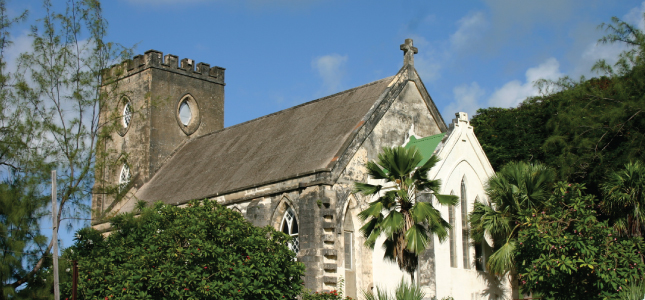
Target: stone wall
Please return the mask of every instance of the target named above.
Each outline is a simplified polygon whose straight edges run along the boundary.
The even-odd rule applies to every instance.
[[[106,84],[101,88],[110,97],[100,112],[100,122],[111,128],[108,137],[102,140],[97,147],[98,156],[96,175],[95,194],[92,201],[92,208],[99,213],[112,210],[116,206],[115,200],[126,199],[125,195],[115,195],[120,173],[124,163],[129,167],[132,179],[129,188],[139,188],[150,179],[167,158],[188,140],[223,128],[224,120],[224,68],[212,67],[203,63],[196,64],[192,59],[182,59],[179,66],[177,56],[169,54],[162,58],[162,53],[151,49],[143,55],[136,56],[131,60],[115,66],[104,72],[102,81]],[[193,100],[191,110],[193,114],[193,122],[186,127],[180,122],[178,114],[180,101],[188,96]],[[123,122],[123,113],[126,102],[131,105],[132,117],[130,123],[126,128]]]

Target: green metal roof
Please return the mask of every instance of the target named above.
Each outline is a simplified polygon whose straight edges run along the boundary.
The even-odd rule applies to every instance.
[[[436,135],[425,137],[426,138],[417,139],[413,136],[410,137],[410,141],[405,145],[405,149],[409,149],[414,146],[419,150],[423,158],[423,159],[418,166],[422,165],[430,158],[441,141],[446,133],[441,133]]]

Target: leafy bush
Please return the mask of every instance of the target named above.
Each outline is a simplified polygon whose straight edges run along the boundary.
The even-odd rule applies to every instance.
[[[113,231],[106,239],[97,231],[89,228],[79,230],[75,243],[67,253],[71,259],[79,261],[79,299],[287,299],[294,299],[302,291],[304,265],[294,260],[295,254],[287,247],[290,237],[269,227],[262,228],[254,227],[238,213],[223,207],[214,201],[190,201],[187,209],[158,203],[151,208],[143,208],[138,219],[132,214],[119,215],[111,220]],[[63,288],[63,298],[71,296],[71,288],[69,284]]]
[[[516,263],[522,289],[526,293],[530,291],[542,294],[545,299],[614,299],[626,286],[638,282],[642,282],[645,271],[643,260],[645,245],[641,237],[630,237],[618,236],[612,226],[606,221],[599,220],[596,209],[598,204],[593,196],[583,194],[584,186],[559,182],[544,211],[527,211],[519,221],[521,226],[516,257]]]
[[[302,300],[352,300],[353,298],[346,296],[343,298],[342,296],[344,288],[344,280],[341,276],[339,287],[339,290],[334,290],[327,292],[312,292],[307,289],[304,290],[302,296]]]
[[[645,282],[641,282],[637,284],[634,283],[630,285],[622,291],[619,295],[621,300],[641,300],[645,298]]]
[[[371,291],[367,291],[363,290],[362,293],[365,300],[420,300],[424,298],[425,294],[420,287],[414,284],[409,284],[402,278],[400,283],[397,286],[395,290],[394,295],[389,294],[386,290],[376,286],[376,295]]]

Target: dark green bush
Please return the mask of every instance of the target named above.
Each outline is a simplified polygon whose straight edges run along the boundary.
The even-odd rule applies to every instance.
[[[88,228],[79,231],[74,245],[67,252],[70,258],[79,261],[79,299],[293,299],[302,292],[304,265],[294,260],[295,254],[289,250],[287,244],[291,238],[269,227],[262,228],[254,227],[238,213],[225,208],[213,201],[191,201],[186,209],[159,203],[150,208],[144,208],[139,217],[129,214],[119,215],[111,220],[113,231],[106,239],[96,230]],[[71,297],[71,288],[69,284],[63,287],[63,298]]]

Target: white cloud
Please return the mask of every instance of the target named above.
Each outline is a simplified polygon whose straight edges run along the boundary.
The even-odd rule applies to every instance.
[[[322,78],[324,90],[329,93],[336,92],[341,86],[342,80],[345,74],[345,65],[348,59],[347,55],[334,54],[331,54],[322,56],[315,58],[312,62],[312,68],[317,71],[319,76]]]
[[[622,19],[624,21],[631,24],[637,24],[638,28],[642,30],[645,30],[645,21],[643,17],[643,13],[645,12],[645,2],[644,2],[642,3],[641,3],[640,7],[636,7],[630,10],[630,12],[625,15]]]
[[[464,17],[457,22],[459,26],[456,32],[451,35],[450,38],[451,47],[455,50],[463,49],[474,42],[480,39],[488,24],[487,20],[482,12],[476,12],[468,15]]]
[[[590,76],[597,76],[591,73],[591,69],[598,60],[605,60],[609,65],[613,66],[616,62],[620,53],[630,48],[626,43],[619,42],[607,44],[601,44],[595,40],[588,43],[581,52],[582,53],[577,60],[573,69],[570,73],[573,78],[577,77],[581,75]],[[632,9],[620,19],[630,24],[636,24],[640,30],[645,30],[645,21],[643,18],[643,13],[645,13],[645,1],[640,6],[632,8]],[[610,32],[603,32],[603,35],[608,33]]]
[[[564,75],[559,71],[559,62],[554,58],[550,58],[536,67],[530,68],[525,72],[526,81],[522,82],[518,80],[514,80],[507,83],[492,94],[488,101],[488,105],[494,107],[502,107],[507,108],[516,106],[528,97],[540,95],[537,87],[534,87],[534,82],[539,79],[556,80]]]
[[[29,36],[28,32],[23,32],[23,33],[12,39],[12,44],[8,47],[5,50],[6,71],[13,73],[16,71],[17,63],[20,54],[33,50],[32,49],[33,38]]]
[[[467,84],[463,84],[454,88],[453,87],[454,101],[450,104],[444,109],[448,116],[452,116],[454,113],[461,112],[466,112],[471,117],[475,114],[476,110],[481,107],[479,100],[485,93],[483,89],[475,82],[474,82],[469,85]]]

